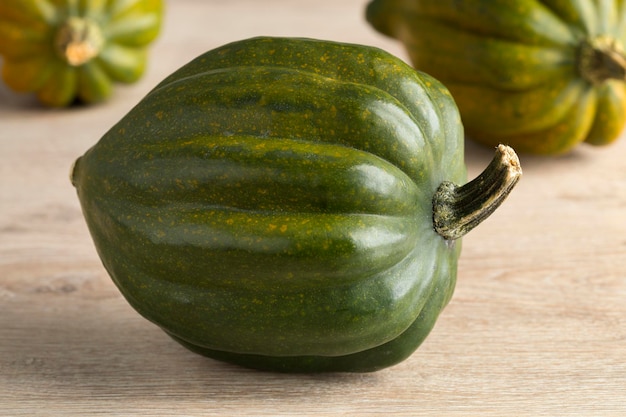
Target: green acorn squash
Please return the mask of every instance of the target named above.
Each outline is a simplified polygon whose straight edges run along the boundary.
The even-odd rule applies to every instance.
[[[568,152],[582,142],[594,145],[610,144],[620,136],[626,120],[626,57],[623,47],[626,37],[626,6],[622,1],[558,0],[374,0],[367,7],[366,19],[380,32],[398,39],[405,45],[414,67],[433,75],[450,90],[459,108],[468,137],[490,145],[505,141],[518,151],[548,155]]]
[[[111,95],[114,82],[133,83],[141,77],[145,69],[147,57],[147,45],[154,40],[160,29],[162,14],[162,0],[1,0],[0,5],[0,53],[4,60],[2,76],[8,86],[18,92],[35,92],[41,104],[58,107],[67,106],[77,101],[91,103],[103,101]]]
[[[390,366],[406,358],[425,338],[454,289],[461,236],[497,207],[521,174],[515,153],[502,146],[485,174],[462,187],[466,174],[463,158],[463,131],[457,109],[447,90],[437,81],[377,48],[309,39],[255,38],[229,44],[205,53],[165,79],[75,163],[72,176],[90,232],[107,271],[132,306],[182,344],[209,357],[252,367],[286,372],[371,371]]]

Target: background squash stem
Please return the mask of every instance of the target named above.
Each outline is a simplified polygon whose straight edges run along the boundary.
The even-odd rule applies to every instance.
[[[58,53],[66,62],[72,66],[79,66],[84,64],[100,54],[105,42],[104,37],[100,28],[97,23],[87,18],[72,16],[64,24],[60,26],[56,34],[55,45]]]
[[[581,75],[590,82],[594,84],[600,84],[610,79],[626,80],[626,53],[620,43],[614,38],[607,36],[600,36],[583,42],[580,48],[579,63]]]
[[[522,172],[518,157],[511,147],[504,145],[499,145],[496,149],[496,153],[492,161],[480,175],[463,186],[459,186],[447,181],[440,185],[433,199],[433,219],[436,232],[447,240],[455,240],[466,234],[485,219],[497,209],[520,179]]]

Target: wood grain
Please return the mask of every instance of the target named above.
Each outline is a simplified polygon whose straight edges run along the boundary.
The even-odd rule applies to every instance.
[[[282,375],[247,370],[209,360],[184,350],[128,306],[104,271],[95,252],[68,176],[71,164],[163,77],[201,52],[233,40],[261,34],[317,37],[376,45],[404,58],[397,44],[374,33],[362,20],[363,1],[285,0],[214,2],[179,0],[169,2],[165,31],[155,46],[149,72],[140,83],[118,89],[113,101],[99,106],[66,110],[43,110],[31,98],[19,97],[0,86],[0,416],[199,416],[222,415],[261,416],[291,415],[506,416],[624,416],[626,407],[626,137],[608,148],[581,147],[568,156],[550,159],[521,156],[525,176],[511,196],[491,218],[465,238],[456,294],[424,345],[406,362],[378,373],[361,375]],[[466,160],[473,176],[489,162],[493,151],[468,143]]]

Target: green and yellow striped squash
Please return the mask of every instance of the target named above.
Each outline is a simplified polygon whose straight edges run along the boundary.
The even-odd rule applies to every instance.
[[[114,82],[133,83],[144,74],[147,58],[147,47],[159,33],[163,8],[161,0],[1,0],[0,5],[0,54],[3,59],[2,77],[8,86],[17,92],[35,93],[42,104],[55,107],[65,107],[75,102],[94,103],[107,99],[112,94]]]
[[[548,155],[566,153],[583,142],[595,145],[609,144],[620,136],[626,119],[626,98],[625,91],[626,59],[623,48],[626,37],[626,2],[613,0],[374,0],[367,6],[367,20],[380,32],[400,40],[405,46],[414,66],[434,76],[449,88],[459,108],[468,136],[486,144],[508,143],[518,151]]]

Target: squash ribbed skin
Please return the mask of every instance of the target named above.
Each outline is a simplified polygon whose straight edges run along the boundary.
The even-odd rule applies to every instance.
[[[432,197],[443,180],[464,184],[463,133],[458,112],[447,90],[440,83],[377,48],[307,39],[256,38],[233,43],[205,53],[164,80],[74,165],[73,178],[89,227],[103,264],[132,307],[189,348],[212,357],[259,368],[287,371],[370,371],[392,365],[412,353],[428,333],[453,291],[460,243],[449,244],[432,229]]]
[[[605,145],[617,139],[623,130],[626,119],[625,83],[623,79],[593,83],[586,79],[580,59],[581,44],[606,35],[621,44],[626,40],[626,6],[612,0],[597,2],[586,0],[465,0],[374,0],[367,7],[367,20],[380,32],[404,42],[414,67],[433,75],[449,88],[459,108],[467,134],[473,139],[491,145],[507,142],[518,151],[539,154],[557,154],[567,152],[582,142],[598,145]]]
[[[87,0],[74,1],[70,0],[1,0],[0,5],[0,54],[4,59],[2,77],[8,86],[18,92],[34,92],[42,104],[55,107],[67,106],[78,100],[84,103],[101,102],[112,94],[114,82],[133,83],[144,74],[147,58],[147,47],[156,37],[160,30],[163,6],[161,0]],[[59,32],[72,19],[93,24],[96,33],[91,34],[96,51],[92,51],[93,57],[70,63],[59,49]],[[73,57],[84,52],[86,45],[76,47]]]

